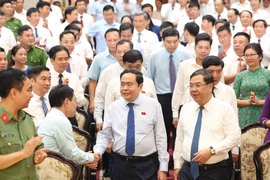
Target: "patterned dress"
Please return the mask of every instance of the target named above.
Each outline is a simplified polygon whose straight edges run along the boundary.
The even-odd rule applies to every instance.
[[[250,92],[254,92],[256,97],[260,100],[264,100],[266,98],[267,94],[270,89],[270,72],[262,67],[258,67],[255,71],[252,71],[248,69],[246,71],[239,73],[236,77],[234,84],[234,89],[236,94],[236,98],[238,99],[245,100],[249,100],[250,94]],[[240,125],[242,128],[251,123],[258,122],[259,122],[260,115],[263,106],[248,105],[250,106],[240,107],[239,108],[238,114]]]

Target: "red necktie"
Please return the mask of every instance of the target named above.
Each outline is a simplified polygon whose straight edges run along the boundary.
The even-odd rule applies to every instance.
[[[217,19],[219,20],[221,15],[219,14]]]
[[[81,19],[80,22],[83,28],[84,25],[83,24],[83,19],[82,21],[83,16],[81,14],[80,19]]]

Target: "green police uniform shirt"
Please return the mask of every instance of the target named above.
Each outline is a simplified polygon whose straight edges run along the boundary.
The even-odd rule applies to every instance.
[[[41,65],[46,66],[46,62],[48,58],[47,54],[46,53],[42,48],[35,46],[31,46],[29,50],[27,52],[27,60],[25,64],[29,66],[36,66]],[[7,58],[10,63],[11,57],[11,51],[10,49],[7,55]]]
[[[20,151],[22,150],[24,145],[27,141],[33,137],[37,136],[37,131],[35,127],[34,123],[32,119],[28,114],[21,110],[19,111],[18,118],[17,122],[10,113],[8,113],[0,104],[0,155],[4,155]],[[0,171],[0,179],[7,180],[37,180],[39,179],[35,168],[33,156],[30,156],[7,168]],[[43,148],[43,144],[40,144],[36,150]]]
[[[5,27],[9,29],[13,32],[14,35],[16,40],[17,40],[18,33],[18,29],[22,26],[22,22],[18,19],[13,17],[12,18],[6,21]]]

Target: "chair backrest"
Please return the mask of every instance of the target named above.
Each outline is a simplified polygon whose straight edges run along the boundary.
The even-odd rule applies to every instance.
[[[82,150],[86,152],[88,152],[91,148],[93,143],[93,139],[89,133],[75,126],[72,126],[73,130],[73,136],[78,147]]]
[[[90,98],[88,94],[84,94],[84,96],[86,100],[86,102],[84,106],[83,107],[84,111],[88,113],[86,114],[89,114],[89,110],[90,102],[89,103],[90,99]]]
[[[65,158],[59,154],[51,151],[47,153],[48,155],[42,163],[38,165],[36,165],[36,169],[39,176],[40,180],[56,179],[67,180],[78,180],[79,178],[80,172],[80,168],[76,163],[71,160]]]
[[[248,125],[242,129],[241,142],[240,155],[241,155],[240,159],[241,175],[241,179],[250,180],[256,180],[256,170],[255,165],[253,161],[253,152],[260,146],[264,143],[264,138],[266,134],[267,130],[265,129],[261,123],[255,123]]]
[[[256,169],[256,174],[257,180],[270,180],[270,141],[268,141],[268,142],[262,145],[255,150],[254,155],[254,161]]]
[[[88,115],[85,111],[77,107],[76,110],[75,117],[77,121],[78,124],[78,128],[83,130],[87,130],[88,127],[90,123]]]

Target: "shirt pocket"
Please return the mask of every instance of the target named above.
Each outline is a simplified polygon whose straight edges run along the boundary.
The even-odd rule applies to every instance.
[[[4,137],[0,138],[0,154],[8,154],[20,151],[23,147],[21,139],[18,137],[14,136],[12,137]]]

